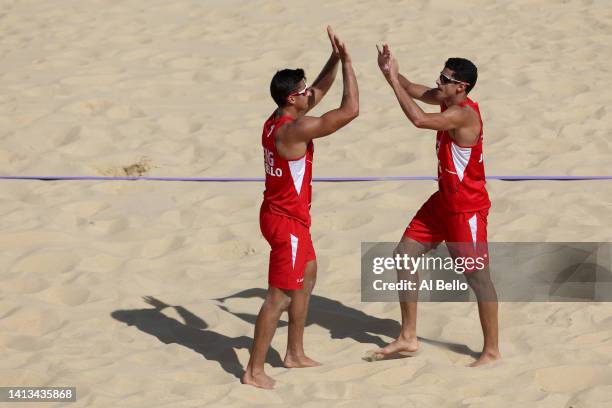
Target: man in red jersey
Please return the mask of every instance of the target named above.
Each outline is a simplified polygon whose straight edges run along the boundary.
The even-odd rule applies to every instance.
[[[437,130],[436,148],[438,160],[438,178],[439,190],[426,201],[409,224],[396,250],[398,254],[417,257],[435,247],[445,240],[452,257],[480,256],[488,261],[487,242],[487,219],[490,202],[485,186],[485,177],[482,150],[483,126],[478,104],[466,96],[477,82],[477,69],[473,63],[463,58],[449,58],[436,82],[438,88],[431,88],[410,82],[400,74],[397,61],[385,43],[382,51],[378,49],[378,65],[395,94],[402,109],[410,121],[418,128]],[[468,270],[465,274],[467,282],[476,294],[484,339],[483,349],[478,359],[470,365],[478,366],[501,358],[498,346],[498,306],[496,294],[486,261],[486,268]],[[416,329],[416,319],[417,303],[413,296],[409,301],[400,301],[402,324],[400,335],[395,341],[375,352],[375,358],[383,358],[399,352],[415,352],[418,348]],[[415,102],[413,98],[429,104],[441,106],[441,113],[425,113]],[[419,279],[415,271],[411,271],[413,278]]]
[[[278,107],[263,125],[262,142],[266,177],[264,198],[260,213],[260,229],[271,247],[269,262],[268,291],[256,321],[254,340],[248,365],[242,379],[242,383],[268,389],[273,388],[275,381],[264,372],[265,358],[282,312],[287,310],[289,316],[288,341],[284,364],[286,368],[312,367],[320,364],[305,355],[303,344],[303,335],[309,300],[316,278],[317,267],[315,254],[309,230],[311,222],[310,214],[312,167],[314,147],[313,139],[330,135],[356,118],[359,112],[358,87],[350,56],[344,43],[328,27],[327,31],[332,47],[332,54],[314,83],[309,87],[302,69],[285,69],[275,73],[270,86],[271,95]],[[329,90],[335,78],[339,61],[342,66],[344,92],[340,106],[319,117],[305,116],[317,104]]]

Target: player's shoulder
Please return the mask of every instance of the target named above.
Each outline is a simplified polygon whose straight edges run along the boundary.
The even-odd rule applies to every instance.
[[[318,117],[308,115],[304,115],[299,117],[298,117],[291,123],[296,124],[302,124],[306,123],[319,119]]]
[[[306,116],[301,116],[286,122],[282,123],[277,130],[276,135],[276,142],[289,143],[293,140],[300,137],[300,135],[306,132],[307,134],[309,126],[312,120],[317,118]]]
[[[449,106],[441,105],[445,112],[456,113],[475,111],[476,110],[467,103],[457,103],[459,104],[454,104]]]
[[[452,117],[456,121],[469,121],[471,116],[475,111],[467,105],[455,104],[457,105],[452,105],[444,109],[443,114],[448,117]]]
[[[300,132],[306,130],[310,127],[314,125],[320,118],[317,117],[304,115],[294,119],[293,121],[286,123],[285,132],[293,132],[295,131]]]
[[[448,110],[454,109],[455,114],[460,115],[467,123],[478,122],[480,117],[478,112],[472,105],[468,103],[463,104],[455,105],[449,108]]]
[[[284,120],[277,125],[277,136],[287,132],[287,130],[292,128],[294,126],[297,119],[293,119],[291,120]]]

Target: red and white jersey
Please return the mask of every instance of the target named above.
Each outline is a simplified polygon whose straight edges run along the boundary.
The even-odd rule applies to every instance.
[[[437,131],[437,137],[436,148],[438,160],[438,183],[443,205],[451,212],[472,212],[487,208],[491,205],[485,185],[485,174],[483,158],[483,123],[477,103],[468,98],[468,99],[460,104],[461,107],[468,106],[475,110],[479,117],[480,123],[480,133],[476,145],[469,147],[462,147],[454,142],[447,131]],[[446,106],[441,105],[442,112],[446,110]]]
[[[287,160],[282,158],[277,151],[275,143],[276,132],[283,124],[295,120],[290,116],[282,116],[276,119],[274,114],[264,123],[262,138],[262,144],[264,153],[265,183],[264,200],[262,206],[262,210],[292,218],[309,227],[311,223],[310,212],[311,198],[312,166],[314,147],[312,141],[308,143],[305,155],[295,160]]]

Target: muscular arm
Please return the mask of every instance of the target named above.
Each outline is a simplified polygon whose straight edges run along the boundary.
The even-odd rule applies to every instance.
[[[312,91],[308,101],[309,105],[307,112],[313,109],[318,104],[328,91],[333,83],[336,77],[339,59],[339,57],[333,52],[330,57],[311,87]]]
[[[425,103],[435,105],[439,105],[442,103],[442,99],[441,92],[436,88],[430,88],[426,86],[410,82],[407,78],[400,74],[399,75],[399,82],[402,87],[411,97],[419,100]]]
[[[385,78],[393,90],[402,110],[411,122],[418,128],[442,131],[455,130],[448,133],[453,140],[461,145],[469,145],[474,143],[474,129],[479,125],[473,111],[459,106],[452,106],[440,113],[426,113],[419,107],[412,97],[427,101],[435,101],[437,105],[442,103],[441,96],[436,89],[431,89],[421,85],[411,83],[399,73],[399,66],[396,59],[391,53],[387,44],[383,44],[382,52],[377,44],[379,67]]]
[[[323,137],[331,134],[349,123],[359,115],[359,96],[356,78],[350,58],[342,62],[343,85],[344,87],[342,100],[340,106],[336,109],[331,110],[320,117],[313,117],[305,116],[298,119],[289,125],[281,134],[277,136],[277,147],[281,155],[287,159],[291,159],[300,157],[304,154],[307,144],[313,139]]]
[[[307,142],[313,139],[326,136],[334,132],[347,124],[359,115],[359,99],[357,82],[351,61],[349,61],[342,64],[343,82],[344,87],[342,100],[339,108],[330,111],[319,117],[306,117],[301,118],[296,121],[293,136],[298,140]]]
[[[444,130],[459,129],[469,126],[470,119],[469,114],[466,110],[454,105],[441,113],[425,113],[412,98],[400,83],[399,79],[391,79],[390,84],[402,109],[410,121],[418,128],[436,130]],[[462,145],[472,143],[469,137],[466,141],[461,133],[455,132],[453,139],[458,143]]]

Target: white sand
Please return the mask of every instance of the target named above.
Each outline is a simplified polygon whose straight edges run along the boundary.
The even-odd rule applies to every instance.
[[[68,182],[2,181],[0,192],[0,385],[77,386],[78,400],[72,407],[332,406],[471,407],[605,407],[612,402],[612,307],[604,303],[503,303],[500,310],[502,364],[478,369],[465,368],[482,342],[475,304],[421,304],[419,322],[423,351],[418,357],[373,363],[360,360],[365,351],[389,341],[398,329],[399,310],[396,304],[360,303],[359,247],[360,241],[396,241],[419,206],[437,186],[432,182],[398,182],[314,185],[312,234],[318,254],[319,276],[305,338],[307,352],[325,365],[305,371],[266,367],[278,381],[277,390],[267,392],[240,385],[235,375],[246,365],[254,321],[266,283],[268,246],[259,233],[258,213],[263,185],[138,182]],[[315,145],[315,176],[434,175],[434,132],[417,130],[407,122],[376,66],[374,43],[388,41],[399,59],[401,71],[414,80],[432,85],[447,56],[465,56],[480,66],[480,78],[472,97],[480,102],[485,122],[485,160],[488,175],[610,175],[612,99],[608,84],[612,75],[612,10],[607,1],[443,1],[265,2],[135,1],[98,1],[68,2],[3,1],[0,6],[0,175],[109,175],[136,174],[170,177],[264,176],[259,140],[263,122],[274,108],[267,87],[275,69],[300,66],[313,80],[329,53],[324,27],[331,23],[352,52],[361,92],[361,116],[347,128]],[[493,182],[488,185],[493,203],[489,223],[489,241],[611,241],[611,182]],[[283,356],[288,331],[282,324],[273,341],[272,363]],[[341,87],[339,80],[315,114],[338,105]],[[149,295],[176,307],[157,312],[141,299]]]

